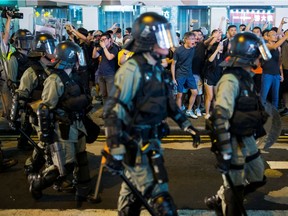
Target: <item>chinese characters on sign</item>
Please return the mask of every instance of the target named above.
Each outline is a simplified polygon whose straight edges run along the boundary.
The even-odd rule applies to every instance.
[[[162,15],[169,21],[171,17],[171,8],[163,8],[162,11]]]
[[[231,10],[230,13],[230,21],[235,24],[236,23],[248,23],[250,20],[254,18],[254,24],[259,25],[257,24],[262,24],[266,22],[273,23],[274,21],[274,13],[271,13],[269,10],[268,12],[257,10],[248,10],[250,11],[242,10]]]

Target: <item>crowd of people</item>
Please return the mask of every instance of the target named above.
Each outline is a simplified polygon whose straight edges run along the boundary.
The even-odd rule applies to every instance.
[[[201,141],[198,130],[194,128],[189,118],[197,119],[203,115],[210,127],[212,145],[224,182],[217,194],[204,200],[208,207],[215,210],[218,215],[241,215],[244,195],[265,184],[264,166],[255,142],[255,130],[264,124],[267,116],[262,105],[270,101],[276,109],[281,109],[280,115],[288,115],[288,30],[282,30],[287,21],[283,18],[279,26],[271,28],[255,26],[251,29],[253,20],[238,29],[236,25],[229,25],[227,29],[223,29],[224,17],[220,20],[219,28],[212,31],[210,37],[204,37],[200,28],[184,33],[182,40],[164,17],[152,12],[141,14],[135,21],[132,27],[126,28],[124,33],[117,22],[107,31],[95,30],[89,31],[82,27],[77,29],[69,24],[64,25],[68,36],[59,42],[49,32],[36,32],[34,35],[26,29],[20,29],[10,36],[10,27],[11,15],[7,14],[6,28],[2,38],[2,54],[6,55],[1,67],[5,69],[1,76],[5,83],[1,85],[1,96],[4,116],[9,122],[10,126],[20,132],[17,146],[20,151],[34,151],[26,161],[24,168],[33,198],[40,199],[44,189],[51,186],[59,191],[75,191],[76,201],[93,201],[90,174],[85,142],[95,142],[100,129],[91,119],[88,114],[92,107],[92,99],[99,100],[103,105],[103,117],[109,152],[103,152],[107,159],[106,166],[111,172],[119,174],[124,168],[126,177],[138,191],[156,215],[177,215],[176,206],[168,190],[168,177],[164,164],[161,138],[170,133],[165,118],[170,117],[193,138],[193,147],[197,147]],[[126,183],[122,183],[118,205],[119,215],[139,215],[143,202]],[[0,157],[0,171],[7,169],[17,164],[17,160],[4,158],[1,150]],[[41,141],[37,144],[29,139],[34,130]],[[231,179],[237,191],[231,191]],[[248,114],[251,121],[247,123]],[[243,128],[240,132],[234,129]]]

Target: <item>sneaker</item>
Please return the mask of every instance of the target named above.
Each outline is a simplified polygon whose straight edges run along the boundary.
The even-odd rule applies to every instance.
[[[195,111],[195,114],[199,117],[203,116],[202,115],[201,111],[198,107]]]
[[[180,109],[182,110],[180,111],[185,111],[185,109],[186,109],[184,105],[182,105]]]
[[[204,117],[205,119],[209,119],[210,118],[210,114],[206,114]]]
[[[279,116],[284,116],[288,115],[288,108],[285,107],[279,114],[281,115]]]
[[[197,119],[198,118],[197,115],[196,115],[191,111],[193,110],[187,110],[185,114],[187,114],[185,115],[194,119]]]

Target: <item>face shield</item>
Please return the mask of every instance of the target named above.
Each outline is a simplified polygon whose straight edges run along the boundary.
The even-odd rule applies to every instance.
[[[272,57],[272,56],[270,52],[270,51],[266,45],[266,44],[263,38],[260,38],[258,43],[258,47],[263,59],[266,61],[270,60]]]
[[[30,50],[32,47],[33,36],[29,36],[25,37],[19,37],[15,42],[16,47],[19,48],[23,49],[24,50]]]
[[[53,54],[56,46],[55,41],[54,39],[41,40],[41,37],[40,40],[37,41],[33,41],[32,46],[32,50],[35,51],[39,52],[43,52],[47,54]]]
[[[162,48],[165,49],[165,48],[168,49],[172,47],[176,47],[179,45],[176,38],[176,32],[175,32],[173,27],[172,27],[171,23],[166,23],[162,24],[159,24],[155,26],[152,27],[156,37],[157,43],[161,49]]]

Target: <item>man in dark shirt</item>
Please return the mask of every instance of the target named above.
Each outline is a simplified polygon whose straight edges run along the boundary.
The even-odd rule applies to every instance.
[[[195,106],[196,106],[195,110],[195,114],[198,116],[202,116],[200,108],[202,93],[203,95],[203,66],[205,63],[205,59],[206,47],[203,40],[204,40],[203,34],[199,28],[198,30],[194,30],[192,31],[195,35],[196,42],[195,53],[195,54],[192,61],[192,69],[194,78],[196,82],[198,93],[198,95],[196,97]]]
[[[114,45],[110,34],[108,33],[104,33],[101,35],[100,42],[100,47],[94,47],[92,58],[96,58],[100,56],[102,57],[101,61],[98,68],[99,72],[99,78],[98,76],[99,81],[100,91],[102,95],[103,101],[104,104],[106,99],[107,99],[108,95],[114,84],[114,76],[116,72],[117,68],[118,60],[118,48]]]
[[[171,68],[171,70],[173,81],[177,86],[177,92],[176,102],[179,108],[183,107],[182,106],[182,96],[185,88],[191,90],[191,95],[189,99],[189,103],[188,108],[186,111],[186,115],[194,119],[199,118],[193,113],[192,109],[197,95],[197,87],[192,71],[192,61],[195,51],[195,34],[191,32],[186,32],[184,35],[184,45],[177,48],[174,53]]]

